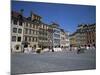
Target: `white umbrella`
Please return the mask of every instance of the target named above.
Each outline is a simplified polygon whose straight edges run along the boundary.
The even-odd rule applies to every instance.
[[[35,48],[38,49],[42,49],[40,48]]]

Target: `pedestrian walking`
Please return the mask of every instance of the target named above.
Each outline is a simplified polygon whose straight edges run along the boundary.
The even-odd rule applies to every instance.
[[[28,48],[26,46],[24,49],[24,53],[28,53]]]
[[[29,53],[32,52],[32,47],[30,46],[29,45],[28,50]]]
[[[54,52],[54,49],[52,49],[52,52]]]

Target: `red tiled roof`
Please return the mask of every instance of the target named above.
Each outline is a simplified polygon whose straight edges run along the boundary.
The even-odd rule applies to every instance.
[[[11,14],[13,17],[17,17],[22,14],[18,13],[20,12],[13,11],[12,10]]]

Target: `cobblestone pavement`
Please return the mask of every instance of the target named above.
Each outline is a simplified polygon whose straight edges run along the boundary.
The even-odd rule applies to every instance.
[[[95,50],[86,50],[85,53],[82,53],[78,54],[75,52],[65,52],[67,51],[59,52],[47,52],[39,54],[35,54],[31,53],[30,54],[20,53],[12,53],[11,56],[11,73],[12,75],[19,74],[37,73],[46,72],[51,72],[66,71],[81,70],[95,69],[96,67],[96,59],[95,54],[96,54]]]

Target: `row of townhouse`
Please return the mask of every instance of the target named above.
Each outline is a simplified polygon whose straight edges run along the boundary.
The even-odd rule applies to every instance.
[[[59,25],[55,23],[51,24],[53,25],[49,25],[52,27],[53,31],[53,47],[57,48],[58,47],[65,48],[69,48],[70,44],[69,37],[69,32],[65,32],[64,29],[59,28]]]
[[[96,45],[96,24],[80,24],[82,25],[78,25],[76,32],[74,32],[74,33],[70,35],[70,43],[71,47],[95,47]]]
[[[30,12],[30,16],[28,17],[27,18],[23,16],[23,12],[21,11],[22,12],[18,12],[12,11],[11,14],[11,51],[14,52],[23,52],[25,47],[26,49],[29,45],[30,46],[35,49],[38,48],[44,49],[45,48],[49,48],[64,47],[69,47],[69,36],[67,35],[69,35],[66,31],[65,33],[63,29],[63,32],[62,29],[60,29],[58,24],[54,23],[53,23],[50,25],[48,25],[44,23],[41,21],[42,17],[32,12]],[[61,37],[62,35],[62,31],[63,33],[63,37]]]

